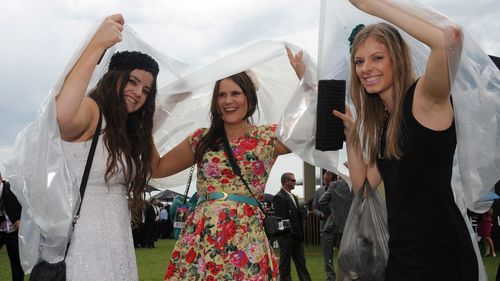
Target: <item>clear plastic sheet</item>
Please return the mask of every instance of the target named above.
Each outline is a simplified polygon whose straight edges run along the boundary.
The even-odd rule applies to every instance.
[[[34,122],[30,124],[18,134],[11,158],[6,161],[5,166],[6,170],[5,175],[11,183],[13,191],[23,207],[19,237],[21,262],[25,272],[29,273],[36,262],[41,258],[52,263],[63,259],[68,239],[71,234],[71,223],[75,212],[80,200],[79,191],[79,185],[73,172],[67,165],[61,146],[61,140],[56,119],[55,102],[55,97],[60,90],[66,76],[94,35],[101,21],[99,21],[90,30],[64,69],[59,79],[54,85],[38,109],[38,116]],[[147,53],[156,59],[160,65],[161,70],[158,79],[158,85],[168,84],[177,79],[183,72],[187,66],[162,54],[141,40],[129,26],[125,26],[123,34],[123,41],[107,50],[100,64],[96,69],[89,84],[89,90],[94,87],[98,80],[106,71],[109,60],[113,53],[119,50],[136,50]]]
[[[160,155],[168,151],[199,127],[208,127],[210,123],[209,110],[213,88],[216,81],[242,71],[251,69],[257,78],[259,86],[257,92],[259,100],[258,110],[252,117],[254,124],[266,124],[278,121],[284,109],[298,85],[299,81],[289,63],[285,48],[286,44],[282,42],[266,41],[259,41],[217,61],[187,74],[173,83],[159,89],[160,93],[170,93],[165,97],[157,100],[158,109],[155,113],[155,122],[154,135]],[[299,51],[297,46],[289,45],[295,51]],[[316,66],[310,61],[313,68]]]
[[[127,27],[124,32],[124,40],[106,53],[93,75],[89,90],[104,73],[110,57],[115,50],[132,49],[148,53],[160,61],[159,86],[156,111],[154,118],[154,139],[161,155],[175,146],[197,128],[209,125],[209,107],[214,81],[251,68],[258,81],[259,110],[252,117],[255,124],[279,123],[278,136],[292,151],[298,154],[311,164],[329,169],[337,164],[337,152],[314,152],[314,140],[315,114],[316,66],[306,52],[303,58],[308,69],[301,84],[289,62],[285,47],[290,47],[294,53],[301,49],[289,43],[269,41],[260,41],[200,69],[181,75],[185,69],[184,65],[158,53],[150,46],[143,42]],[[16,145],[16,152],[7,164],[7,175],[16,188],[23,205],[25,222],[21,227],[21,253],[25,270],[29,271],[39,258],[39,253],[27,250],[41,248],[42,257],[51,263],[63,259],[70,223],[79,198],[78,193],[79,183],[75,183],[75,177],[66,164],[61,149],[60,138],[55,117],[54,97],[61,87],[64,78],[95,32],[97,24],[74,56],[42,105],[39,118],[19,134]],[[180,185],[185,183],[186,173],[180,173],[171,177],[159,180],[166,185]],[[284,111],[293,116],[282,115]]]
[[[389,237],[387,221],[387,214],[385,202],[379,192],[371,188],[366,180],[363,185],[355,195],[347,218],[342,240],[340,245],[338,257],[339,266],[350,275],[351,279],[358,279],[372,281],[380,281],[384,280],[387,261],[389,253],[388,244]]]
[[[210,123],[209,111],[213,87],[216,81],[242,71],[251,69],[257,79],[258,110],[252,117],[255,124],[263,124],[278,123],[277,134],[278,138],[294,153],[310,164],[334,171],[338,161],[338,152],[321,152],[314,149],[314,143],[316,115],[316,99],[317,91],[316,66],[308,54],[304,52],[304,60],[307,70],[303,79],[299,81],[289,61],[285,47],[289,47],[295,53],[299,51],[299,47],[289,43],[272,41],[259,41],[206,66],[187,74],[177,81],[160,89],[160,92],[172,93],[157,101],[158,107],[155,116],[155,141],[161,155],[168,151],[199,127],[209,127]],[[182,173],[162,179],[154,179],[161,185],[184,185],[187,174],[187,169]]]
[[[491,203],[482,203],[494,189],[494,185],[500,178],[500,135],[497,117],[500,110],[500,73],[489,57],[481,49],[475,42],[464,26],[464,42],[461,59],[452,84],[452,94],[454,103],[458,142],[457,149],[456,170],[453,181],[455,191],[463,188],[467,208],[477,212],[483,212],[488,209]],[[367,24],[382,21],[358,10],[345,0],[322,0],[322,11],[318,65],[318,79],[344,79],[349,81],[349,51],[348,38],[353,27],[360,23]],[[400,30],[403,36],[412,48],[413,62],[417,76],[423,72],[429,51],[427,47]],[[402,9],[419,9],[420,14],[434,23],[438,26],[444,26],[449,20],[438,12],[423,4],[416,2],[399,1]],[[454,61],[449,64],[454,65]]]
[[[466,25],[463,29],[464,35],[462,53],[457,67],[456,50],[449,50],[449,67],[454,70],[452,77],[452,94],[457,135],[457,148],[454,159],[452,186],[457,204],[461,210],[469,229],[472,241],[476,239],[466,215],[466,208],[476,212],[485,212],[490,206],[494,185],[500,178],[500,125],[497,119],[500,114],[500,73],[489,57],[485,54],[468,33]],[[346,79],[349,86],[349,45],[348,38],[356,25],[362,23],[366,25],[382,21],[357,9],[345,0],[322,0],[321,5],[320,36],[318,58],[318,79]],[[419,1],[408,1],[387,1],[394,7],[403,11],[410,11],[440,27],[444,28],[451,22],[448,18]],[[429,52],[427,47],[404,32],[400,30],[401,34],[411,47],[413,63],[417,77],[421,75],[425,68]],[[484,269],[480,265],[479,280],[487,280]],[[476,243],[473,243],[478,257],[479,265],[482,263]]]
[[[278,124],[277,133],[279,138],[293,153],[297,155],[304,161],[314,166],[322,168],[343,176],[350,185],[350,182],[347,168],[343,165],[347,160],[347,153],[341,153],[339,158],[339,151],[320,151],[315,148],[316,138],[316,118],[318,87],[317,68],[308,64],[307,56],[305,60],[307,67],[304,77],[285,110]]]

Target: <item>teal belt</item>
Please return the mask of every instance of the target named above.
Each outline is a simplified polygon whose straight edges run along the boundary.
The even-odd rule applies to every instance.
[[[223,201],[227,200],[242,203],[244,203],[255,206],[259,206],[257,200],[251,197],[243,196],[242,195],[230,194],[223,192],[215,192],[210,194],[208,198],[204,195],[200,196],[197,202],[197,204],[199,204],[205,201],[210,200],[218,200]]]

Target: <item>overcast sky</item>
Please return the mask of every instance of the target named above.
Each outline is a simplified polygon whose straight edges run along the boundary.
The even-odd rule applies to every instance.
[[[215,0],[211,1],[191,0],[174,1],[170,0],[143,0],[139,1],[121,0],[48,0],[43,1],[23,0],[0,0],[1,13],[0,20],[0,163],[5,156],[5,151],[12,147],[17,133],[35,118],[37,108],[90,26],[104,16],[119,12],[123,14],[127,23],[135,29],[141,38],[165,54],[187,63],[191,66],[201,66],[232,52],[257,40],[268,39],[289,41],[307,50],[313,57],[317,57],[317,49],[320,0]],[[476,40],[486,53],[500,56],[500,0],[425,0],[425,2],[461,24]]]

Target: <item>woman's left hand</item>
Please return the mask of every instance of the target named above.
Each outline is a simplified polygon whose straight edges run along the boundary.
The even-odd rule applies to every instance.
[[[347,143],[349,141],[348,140],[354,127],[354,120],[350,111],[349,107],[350,106],[346,104],[345,111],[346,109],[345,113],[342,113],[336,110],[333,110],[333,115],[338,118],[342,120],[344,127],[344,132],[346,140]]]
[[[294,69],[300,81],[302,79],[305,73],[306,68],[304,63],[303,60],[303,52],[301,49],[297,54],[293,54],[293,52],[289,49],[291,48],[286,47],[287,52],[290,63]]]

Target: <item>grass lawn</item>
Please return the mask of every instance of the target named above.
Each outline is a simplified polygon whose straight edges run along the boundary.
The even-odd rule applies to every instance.
[[[136,252],[139,274],[139,280],[144,281],[158,281],[163,279],[172,247],[173,249],[174,240],[158,240],[154,249],[137,249]],[[307,262],[307,266],[312,277],[312,280],[319,281],[325,280],[325,274],[323,268],[323,261],[322,252],[320,246],[306,246],[305,251]],[[0,280],[4,281],[11,280],[11,275],[9,262],[5,246],[0,251]],[[489,281],[495,281],[495,277],[498,264],[500,260],[500,256],[496,258],[488,257],[484,258],[484,261],[489,279]],[[293,280],[298,280],[294,267],[292,265],[292,276]],[[27,276],[24,280],[28,280]]]

